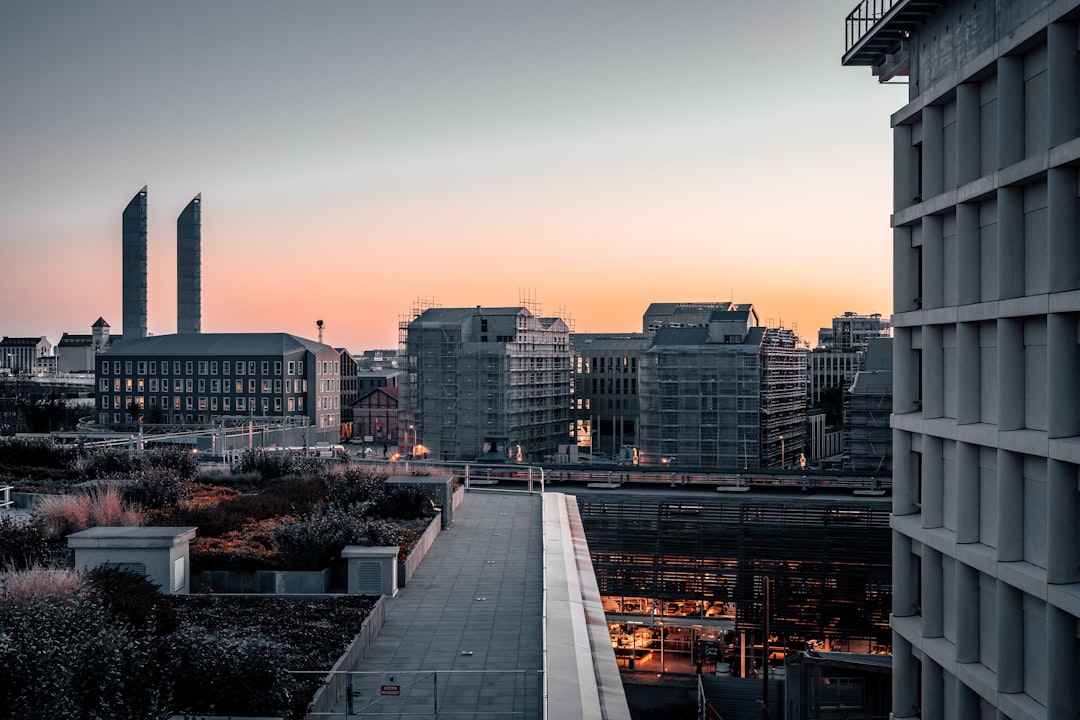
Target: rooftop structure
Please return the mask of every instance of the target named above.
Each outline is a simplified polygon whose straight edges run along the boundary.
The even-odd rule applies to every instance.
[[[201,193],[193,198],[177,218],[177,334],[201,333]]]
[[[147,336],[147,187],[144,186],[132,199],[123,211],[122,222],[122,312],[123,333],[129,338],[142,338]]]

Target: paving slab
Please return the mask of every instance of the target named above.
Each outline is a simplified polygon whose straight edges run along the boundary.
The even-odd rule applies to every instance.
[[[541,495],[480,489],[468,491],[449,528],[443,530],[409,583],[392,598],[384,598],[386,622],[353,676],[352,713],[344,695],[330,718],[398,718],[423,716],[451,720],[499,717],[532,720],[541,718],[543,674],[543,528]]]

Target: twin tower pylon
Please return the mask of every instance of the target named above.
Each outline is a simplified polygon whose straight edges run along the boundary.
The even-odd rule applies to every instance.
[[[123,212],[122,233],[122,312],[124,338],[142,338],[147,336],[147,187],[144,186],[132,199]],[[177,219],[177,334],[201,333],[201,194],[197,194],[186,206]]]

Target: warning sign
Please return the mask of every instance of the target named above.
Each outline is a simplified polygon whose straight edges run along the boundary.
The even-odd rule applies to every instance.
[[[384,672],[381,676],[381,696],[400,696],[401,685],[395,672]]]

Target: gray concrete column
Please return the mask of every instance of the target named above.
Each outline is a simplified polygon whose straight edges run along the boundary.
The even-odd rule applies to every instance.
[[[893,430],[893,451],[893,515],[909,515],[919,513],[919,508],[915,505],[918,501],[917,490],[920,480],[917,476],[918,466],[914,459],[912,448],[911,433],[900,430]]]
[[[921,718],[945,718],[944,687],[944,674],[942,668],[928,657],[924,655],[921,665],[922,687]]]
[[[942,554],[938,551],[928,546],[923,546],[922,551],[921,574],[921,592],[922,636],[928,638],[942,637],[944,630],[944,604]]]
[[[911,125],[907,124],[897,125],[893,130],[893,165],[894,171],[893,194],[893,210],[897,211],[909,207],[915,202],[914,198],[918,193],[918,150],[912,146],[912,140]]]
[[[998,344],[998,430],[1005,431],[1025,428],[1024,358],[1023,319],[1014,317],[999,319],[997,336]]]
[[[926,200],[942,193],[944,189],[944,152],[943,107],[938,105],[928,105],[922,111],[922,138],[923,142],[922,161],[922,198]]]
[[[1078,223],[1078,181],[1076,168],[1070,167],[1061,167],[1048,170],[1048,220],[1049,290],[1053,293],[1080,289],[1080,227]]]
[[[1064,438],[1080,435],[1080,352],[1080,345],[1077,341],[1078,335],[1077,314],[1052,314],[1047,315],[1047,381],[1050,391],[1048,395],[1048,437],[1053,438]]]
[[[980,302],[981,266],[980,252],[981,248],[980,207],[978,203],[961,203],[956,208],[957,286],[957,305],[965,305]]]
[[[918,354],[914,351],[912,343],[913,339],[912,327],[895,327],[894,332],[893,346],[894,384],[893,411],[898,414],[910,413],[919,409],[915,404],[920,396],[919,380],[921,369],[917,364]]]
[[[1023,296],[1025,283],[1024,242],[1025,233],[1023,189],[1018,187],[1002,187],[998,191],[998,278],[997,299],[1005,299]]]
[[[1047,604],[1047,692],[1048,702],[1046,710],[1046,718],[1060,718],[1075,717],[1080,704],[1080,692],[1075,681],[1077,674],[1077,648],[1078,644],[1076,636],[1077,618],[1064,610]]]
[[[980,337],[980,327],[978,323],[958,323],[956,327],[957,346],[956,350],[957,368],[957,424],[979,423],[981,419],[981,398],[980,375],[981,358]]]
[[[1052,459],[1047,461],[1047,503],[1048,507],[1047,530],[1047,583],[1052,584],[1066,584],[1080,582],[1080,528],[1076,521],[1076,510],[1078,503],[1077,483],[1078,479],[1077,467],[1071,463]]]
[[[924,435],[922,439],[922,527],[927,528],[938,528],[943,526],[943,509],[944,473],[942,451],[942,439],[934,436]]]
[[[973,690],[958,680],[955,685],[955,716],[956,720],[979,720],[980,716],[980,700],[978,694]]]
[[[893,307],[896,312],[909,312],[917,309],[915,300],[920,297],[919,279],[921,276],[921,267],[918,250],[912,246],[912,228],[905,226],[893,229]]]
[[[1080,133],[1080,99],[1077,92],[1080,87],[1077,63],[1077,24],[1070,22],[1054,22],[1047,27],[1047,56],[1049,140],[1051,147],[1059,145],[1072,139]]]
[[[915,718],[919,718],[919,676],[921,672],[919,661],[913,656],[911,644],[901,636],[894,633],[893,663],[892,672],[892,717],[896,720]]]
[[[979,574],[977,570],[957,560],[955,564],[956,590],[954,601],[957,620],[956,659],[958,663],[969,663],[980,662],[980,615]]]
[[[1023,560],[1024,546],[1024,534],[1023,530],[1024,506],[1023,456],[1019,453],[1002,450],[998,450],[998,461],[997,503],[998,511],[997,544],[997,561],[1008,562]]]
[[[1004,693],[1023,693],[1024,683],[1024,660],[1022,592],[1018,589],[1001,581],[997,581],[997,642],[998,646],[997,671],[998,691]]]
[[[922,365],[921,369],[922,383],[922,409],[924,418],[938,418],[943,416],[945,387],[944,378],[944,361],[942,331],[941,325],[925,325],[922,329]]]
[[[957,123],[957,181],[960,186],[973,181],[981,177],[981,132],[980,87],[979,83],[961,83],[956,89]]]
[[[922,218],[922,307],[925,309],[942,307],[944,303],[944,261],[943,221],[940,215],[928,215]]]
[[[1008,55],[998,58],[998,98],[997,105],[999,114],[998,125],[999,167],[1004,168],[1022,160],[1025,156],[1024,112],[1025,114],[1023,69],[1024,59],[1022,55]]]
[[[912,553],[912,542],[910,538],[894,530],[892,534],[893,579],[894,577],[892,605],[892,614],[897,617],[910,617],[916,615],[919,602],[917,594],[915,557]]]
[[[980,458],[980,447],[969,443],[958,442],[956,446],[957,506],[956,543],[975,543],[980,541]]]

